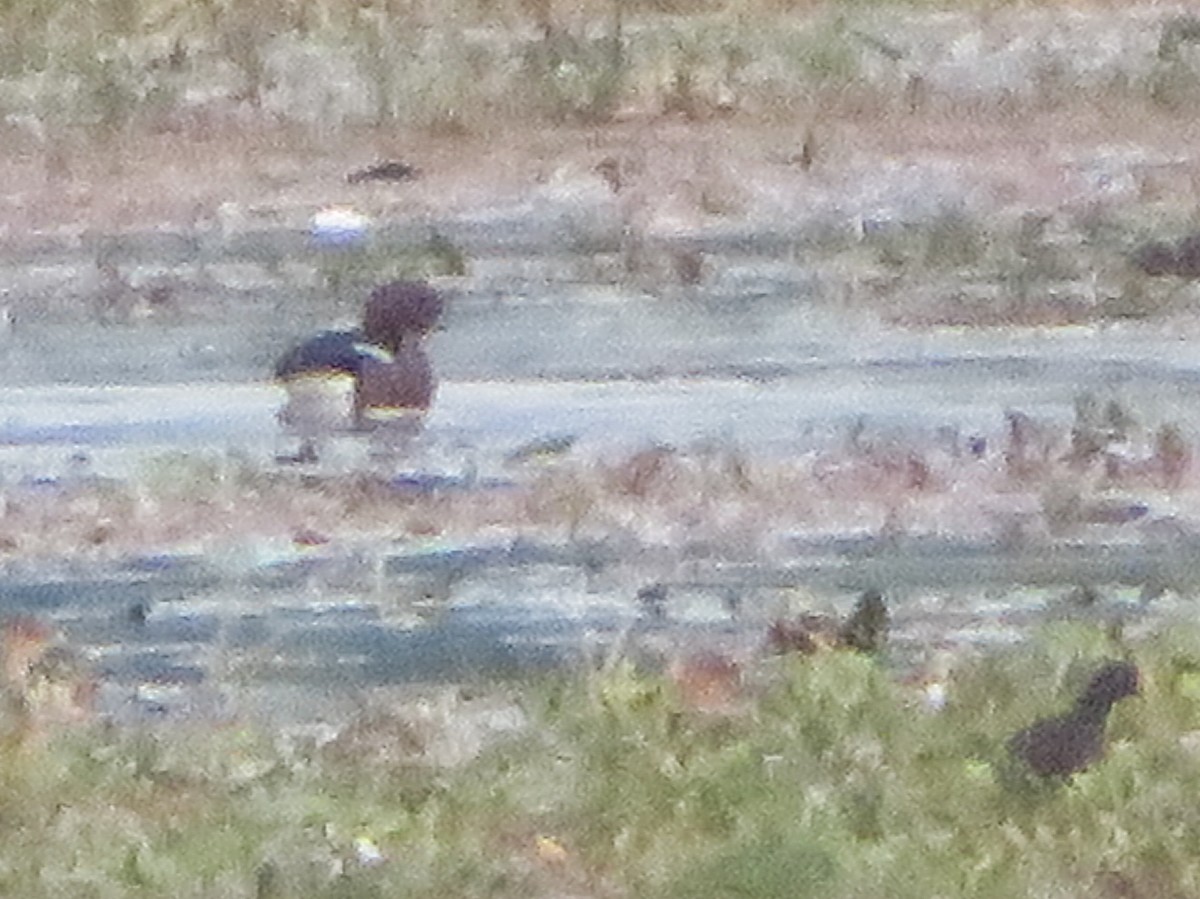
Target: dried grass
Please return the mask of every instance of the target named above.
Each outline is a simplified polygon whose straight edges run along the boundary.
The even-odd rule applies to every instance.
[[[1012,410],[1006,430],[987,448],[973,450],[958,440],[850,440],[845,447],[788,459],[758,458],[730,445],[679,449],[657,446],[609,459],[564,458],[549,465],[517,468],[507,486],[453,485],[423,492],[374,474],[324,476],[258,469],[248,463],[217,458],[166,457],[131,483],[76,482],[49,486],[8,486],[0,524],[0,553],[9,558],[76,556],[99,559],[143,552],[214,549],[249,540],[293,541],[299,549],[325,543],[438,539],[462,543],[500,538],[563,542],[616,537],[649,545],[705,547],[718,554],[752,559],[771,550],[780,534],[914,531],[1000,537],[1004,528],[996,516],[1004,507],[1038,509],[1055,531],[1120,519],[1122,509],[1137,518],[1139,506],[1168,497],[1176,514],[1187,515],[1197,500],[1191,436],[1174,423],[1132,422],[1116,433],[1108,423],[1079,419],[1073,429],[1035,421]]]

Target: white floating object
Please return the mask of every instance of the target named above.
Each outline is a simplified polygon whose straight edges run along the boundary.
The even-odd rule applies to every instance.
[[[321,245],[340,246],[360,243],[366,238],[371,222],[369,218],[347,207],[331,207],[320,211],[313,215],[310,221],[310,233],[314,240]]]

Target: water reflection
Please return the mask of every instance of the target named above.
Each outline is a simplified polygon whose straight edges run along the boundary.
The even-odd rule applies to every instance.
[[[804,584],[839,602],[876,583],[896,587],[899,643],[960,632],[976,640],[1009,640],[1084,569],[1101,582],[1129,585],[1124,605],[1140,614],[1136,585],[1154,579],[1183,587],[1195,580],[1192,546],[1039,559],[997,555],[996,548],[942,544],[927,547],[791,546],[795,556],[824,555],[792,571],[742,570],[721,559],[724,581],[687,580],[671,559],[653,570],[609,559],[605,578],[583,548],[461,547],[402,557],[377,546],[359,555],[269,559],[265,548],[248,548],[246,559],[151,557],[105,572],[93,566],[47,571],[8,566],[0,582],[0,606],[51,618],[96,660],[115,708],[128,701],[155,714],[218,708],[229,684],[317,685],[327,690],[430,680],[459,680],[537,670],[632,639],[651,652],[689,638],[748,645],[761,638],[761,614],[778,591]],[[736,444],[751,454],[785,456],[844,441],[854,426],[929,440],[943,427],[996,436],[1010,407],[1066,422],[1082,389],[1114,391],[1146,421],[1167,420],[1198,430],[1200,366],[1186,344],[1156,325],[1038,331],[908,333],[884,330],[867,318],[811,302],[803,278],[775,292],[734,279],[727,293],[667,302],[591,286],[543,286],[525,296],[487,289],[460,299],[432,347],[443,385],[412,470],[441,484],[502,485],[515,451],[540,438],[573,438],[569,452],[585,457],[656,442],[687,446],[704,440]],[[74,478],[143,478],[154,459],[171,452],[234,453],[256,465],[270,465],[278,442],[274,414],[281,397],[265,380],[273,357],[295,334],[334,323],[304,303],[282,316],[279,296],[249,307],[236,321],[122,328],[34,323],[10,335],[0,363],[10,388],[0,394],[0,474],[25,489],[60,490]],[[649,621],[635,596],[665,566],[675,582],[665,618]],[[330,464],[349,468],[370,464],[361,441],[347,439]],[[732,586],[741,592],[737,615],[719,597]]]

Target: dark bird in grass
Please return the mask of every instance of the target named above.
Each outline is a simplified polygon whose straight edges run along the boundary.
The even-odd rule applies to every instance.
[[[1139,671],[1132,663],[1121,661],[1107,662],[1095,673],[1069,713],[1059,716],[1043,719],[1014,735],[1008,742],[1008,753],[1031,773],[1043,778],[1068,778],[1086,769],[1103,756],[1106,719],[1116,701],[1139,693]]]
[[[872,654],[881,651],[886,642],[889,625],[889,616],[883,596],[877,590],[867,590],[860,597],[851,616],[842,625],[827,616],[810,614],[791,619],[776,619],[770,626],[767,638],[768,650],[778,654],[791,653],[810,654],[823,650],[841,648]]]
[[[347,182],[353,184],[368,182],[401,182],[416,179],[421,172],[413,166],[400,161],[389,160],[380,162],[362,169],[354,171],[347,175]]]

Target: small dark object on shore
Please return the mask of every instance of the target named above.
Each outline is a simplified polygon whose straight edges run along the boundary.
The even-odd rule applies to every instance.
[[[128,607],[126,615],[128,623],[135,627],[144,627],[146,624],[151,613],[151,605],[149,601],[142,599],[134,602]]]
[[[1008,742],[1009,753],[1035,775],[1045,778],[1067,778],[1086,769],[1103,756],[1105,726],[1110,709],[1118,700],[1139,694],[1139,671],[1133,664],[1121,661],[1107,663],[1095,673],[1069,713],[1041,720],[1014,735]]]
[[[1132,265],[1151,277],[1174,276],[1186,279],[1200,279],[1200,233],[1185,236],[1173,245],[1163,241],[1151,241],[1136,248],[1130,256]]]
[[[1116,525],[1125,524],[1143,519],[1150,512],[1150,507],[1144,503],[1136,502],[1099,501],[1084,508],[1080,511],[1080,519],[1086,524],[1105,524]]]
[[[577,435],[571,434],[562,434],[535,438],[518,447],[506,455],[505,461],[510,464],[522,464],[537,461],[545,461],[561,458],[570,452],[577,442]]]
[[[414,166],[400,161],[388,160],[355,171],[347,175],[347,182],[353,184],[368,182],[399,182],[417,179],[420,173]]]
[[[292,537],[292,541],[294,545],[304,547],[314,547],[326,545],[331,542],[331,537],[323,533],[307,527],[304,527],[295,532]]]
[[[1148,275],[1155,277],[1163,276],[1173,273],[1176,265],[1176,256],[1174,248],[1170,245],[1161,241],[1153,241],[1137,248],[1132,255],[1131,260],[1134,266]]]
[[[666,585],[656,581],[639,589],[636,596],[637,602],[647,616],[660,621],[666,618],[667,609],[668,589]]]
[[[275,456],[275,462],[282,465],[314,465],[320,460],[315,444],[310,440],[303,440],[295,454],[280,453]]]

